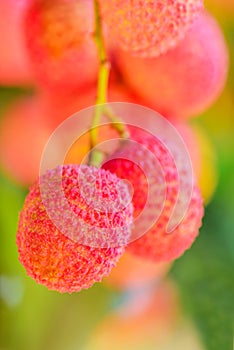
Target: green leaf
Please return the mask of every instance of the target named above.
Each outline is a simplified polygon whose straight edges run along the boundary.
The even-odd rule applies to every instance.
[[[233,246],[228,251],[225,230],[219,231],[219,225],[211,230],[210,222],[216,210],[208,210],[205,222],[199,238],[190,251],[189,251],[180,259],[175,264],[171,274],[178,284],[181,292],[181,302],[185,309],[193,319],[200,333],[207,350],[233,350],[233,323],[234,307],[233,303],[234,297],[234,282],[233,273],[234,269],[233,258]],[[232,223],[232,234],[234,231],[234,226]]]

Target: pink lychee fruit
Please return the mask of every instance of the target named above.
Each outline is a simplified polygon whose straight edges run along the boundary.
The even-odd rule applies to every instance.
[[[83,87],[95,82],[97,78],[98,66],[98,59],[97,48],[94,39],[94,12],[92,0],[81,1],[73,0],[69,1],[65,0],[34,0],[26,15],[25,22],[25,29],[26,43],[36,78],[39,84],[46,88],[61,91],[65,91],[72,90],[78,87]]]
[[[116,50],[116,62],[127,85],[133,89],[144,101],[147,106],[156,110],[164,115],[173,115],[180,116],[181,119],[185,119],[203,112],[218,98],[223,88],[226,81],[228,66],[228,52],[226,43],[222,32],[216,20],[205,11],[193,24],[183,39],[177,46],[166,53],[156,58],[147,58],[135,57],[124,51],[120,50]]]
[[[166,52],[170,48],[175,46],[184,36],[186,32],[190,27],[194,20],[198,15],[203,7],[203,0],[168,0],[164,1],[158,0],[145,1],[137,0],[133,1],[125,0],[101,0],[100,3],[103,21],[106,23],[112,40],[123,49],[132,53],[133,55],[145,57],[154,57]]]
[[[184,214],[183,219],[169,234],[167,231],[167,226],[179,193],[179,179],[178,171],[172,156],[166,147],[155,136],[133,126],[129,127],[130,139],[136,142],[124,145],[108,160],[108,158],[102,167],[118,175],[117,176],[130,182],[134,190],[133,199],[135,221],[134,222],[134,228],[136,232],[140,230],[141,221],[136,220],[143,212],[147,202],[147,197],[151,198],[147,208],[149,217],[155,214],[155,223],[150,222],[148,230],[145,231],[143,235],[128,245],[127,251],[147,259],[157,262],[169,262],[179,257],[191,246],[198,234],[203,214],[203,201],[199,189],[195,182],[187,211]],[[158,211],[158,207],[162,198],[161,194],[163,181],[165,181],[165,197],[161,213],[157,215]],[[159,162],[163,173],[163,178],[159,169],[149,157],[149,150]],[[138,159],[141,159],[141,167],[137,164]]]
[[[49,289],[67,293],[77,292],[84,288],[88,288],[108,274],[123,253],[125,244],[120,244],[129,238],[132,215],[132,207],[127,186],[116,176],[107,171],[89,166],[65,165],[49,170],[43,175],[31,186],[30,191],[26,198],[23,208],[20,214],[17,236],[17,242],[20,261],[25,268],[28,275]],[[107,239],[98,246],[85,245],[79,242],[81,238],[89,240],[89,235],[93,233],[97,240]],[[71,211],[68,216],[64,204],[56,191],[56,183],[60,178],[61,188]],[[65,225],[64,229],[71,230],[74,239],[65,235],[63,231],[59,230],[55,224],[57,218]],[[76,227],[69,216],[76,215]],[[102,230],[103,236],[97,237]],[[55,218],[51,213],[56,211]],[[93,179],[95,184],[93,188]],[[75,233],[75,238],[72,229]]]
[[[12,0],[4,1],[6,0],[0,0],[0,50],[1,54],[0,63],[0,85],[31,85],[33,82],[33,74],[30,66],[24,38],[23,22],[26,10],[31,1],[32,0],[22,0],[18,1]]]

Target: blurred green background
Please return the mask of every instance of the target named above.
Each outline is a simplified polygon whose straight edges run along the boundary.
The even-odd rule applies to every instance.
[[[194,330],[188,349],[226,350],[233,349],[234,280],[234,136],[234,14],[221,6],[219,2],[209,0],[207,6],[221,24],[227,41],[230,53],[230,70],[226,87],[221,97],[206,113],[191,121],[192,124],[202,126],[213,142],[217,156],[218,186],[212,201],[207,206],[200,235],[192,248],[176,261],[168,277],[173,280],[179,295],[181,313],[180,318],[184,318]],[[19,211],[22,206],[27,190],[13,183],[3,171],[0,175],[0,191],[1,195],[0,208],[1,247],[0,282],[1,331],[0,350],[40,350],[45,349],[68,350],[84,349],[98,324],[110,313],[126,302],[126,295],[113,290],[102,284],[96,284],[92,289],[71,295],[61,295],[56,292],[48,291],[45,287],[38,285],[31,279],[27,277],[24,268],[19,264],[15,238]],[[15,98],[28,92],[18,88],[7,88],[3,86],[0,89],[0,115],[4,119],[4,111]],[[165,349],[159,345],[143,345],[142,349]],[[196,338],[197,345],[193,345],[192,337]],[[172,341],[170,349],[176,348]]]

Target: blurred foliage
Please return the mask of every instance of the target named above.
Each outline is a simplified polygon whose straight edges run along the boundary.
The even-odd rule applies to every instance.
[[[234,169],[234,140],[233,136],[234,128],[234,21],[225,22],[220,19],[224,30],[230,53],[230,69],[226,89],[217,102],[207,111],[197,119],[193,120],[192,124],[202,125],[208,132],[214,143],[217,153],[219,177],[219,184],[214,198],[206,210],[199,238],[188,252],[176,262],[170,273],[177,283],[181,292],[181,301],[186,311],[190,314],[199,330],[205,346],[209,350],[233,350],[234,306],[234,226],[233,210],[234,206],[234,179],[233,175]]]
[[[181,291],[181,301],[187,311],[192,317],[201,333],[201,335],[208,350],[231,350],[233,345],[234,286],[233,270],[234,266],[234,222],[231,222],[229,208],[234,208],[234,200],[224,196],[224,198],[217,197],[207,209],[206,214],[199,238],[195,243],[192,249],[176,262],[171,273],[178,285]],[[224,222],[229,224],[223,226]],[[226,199],[226,205],[223,203]]]

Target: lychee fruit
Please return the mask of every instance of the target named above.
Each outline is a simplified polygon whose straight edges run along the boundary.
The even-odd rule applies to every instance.
[[[23,208],[20,214],[17,236],[17,242],[20,261],[25,268],[28,275],[51,290],[56,290],[62,293],[66,292],[70,293],[79,291],[84,288],[88,288],[108,274],[123,253],[124,247],[129,237],[132,218],[132,206],[127,186],[114,175],[107,171],[88,166],[70,165],[63,165],[48,171],[43,175],[31,186],[30,191],[26,198]],[[68,213],[56,187],[59,180],[62,191],[72,213]],[[85,240],[96,243],[100,242],[99,246],[86,245],[82,244]],[[61,226],[66,225],[63,231],[58,229],[56,220],[60,220]],[[74,214],[76,222],[69,220]],[[66,229],[68,233],[63,233]]]
[[[166,53],[156,58],[147,58],[135,57],[122,50],[115,50],[116,61],[124,79],[126,84],[134,90],[143,100],[147,106],[154,109],[164,115],[175,115],[183,119],[199,114],[206,110],[219,96],[223,88],[226,81],[228,66],[228,52],[226,43],[222,32],[218,24],[214,18],[206,12],[203,12],[194,22],[182,41],[177,46]]]
[[[134,231],[140,231],[141,223],[141,216],[147,204],[148,206],[144,220],[150,219],[147,230],[140,235],[128,245],[127,251],[147,259],[157,262],[169,262],[179,257],[191,246],[198,234],[203,214],[203,201],[198,187],[194,183],[191,197],[187,211],[184,215],[182,220],[169,234],[167,230],[167,226],[177,199],[180,187],[178,171],[172,156],[166,147],[155,136],[135,127],[129,127],[130,139],[137,143],[125,144],[103,164],[103,168],[115,173],[118,177],[129,181],[134,189],[133,199],[134,213]],[[155,158],[160,164],[162,171],[149,159],[149,154],[153,154]],[[138,146],[144,146],[150,153]],[[162,195],[162,188],[165,192],[165,199]],[[140,167],[137,159],[141,159]],[[155,219],[152,225],[152,215]],[[160,201],[164,200],[161,208]],[[163,189],[163,181],[166,187]],[[151,198],[148,204],[148,197]]]
[[[134,55],[144,57],[155,57],[165,52],[170,48],[175,46],[184,36],[186,32],[200,12],[203,7],[203,0],[153,0],[147,1],[137,0],[131,1],[127,0],[100,0],[101,11],[103,20],[107,25],[111,37],[113,37],[113,41],[123,49],[130,52]]]
[[[61,91],[65,91],[72,90],[81,86],[83,87],[95,82],[97,78],[98,66],[98,59],[97,48],[94,39],[94,12],[92,0],[81,1],[73,0],[34,0],[26,13],[25,24],[25,34],[27,47],[36,78],[39,84],[46,88]]]
[[[29,60],[24,38],[23,22],[26,10],[32,0],[22,0],[18,1],[12,0],[4,1],[6,0],[0,0],[0,11],[1,15],[0,22],[0,50],[1,54],[0,65],[0,85],[31,85],[33,82],[33,73],[29,63]]]

